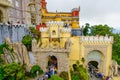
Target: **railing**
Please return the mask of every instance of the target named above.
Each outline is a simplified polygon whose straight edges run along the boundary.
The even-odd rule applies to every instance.
[[[12,4],[7,0],[0,0],[0,5],[11,7],[12,7]]]

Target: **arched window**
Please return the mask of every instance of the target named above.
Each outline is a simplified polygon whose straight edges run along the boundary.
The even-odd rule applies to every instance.
[[[56,31],[54,29],[52,32],[52,35],[56,35]]]

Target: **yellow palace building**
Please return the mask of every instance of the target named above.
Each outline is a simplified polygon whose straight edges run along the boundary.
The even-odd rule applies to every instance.
[[[111,75],[111,69],[112,59],[111,61],[112,53],[112,49],[113,37],[109,36],[84,36],[82,35],[82,31],[79,25],[79,19],[80,9],[79,7],[77,8],[72,9],[71,12],[48,12],[46,8],[47,1],[43,0],[41,2],[41,18],[42,24],[39,26],[37,26],[37,31],[38,29],[41,33],[41,41],[37,43],[37,42],[34,38],[32,41],[32,52],[35,52],[36,64],[40,65],[43,70],[46,71],[46,67],[50,66],[49,65],[50,58],[54,58],[53,63],[56,63],[56,68],[58,73],[65,71],[70,72],[70,68],[71,70],[74,63],[75,64],[77,60],[81,61],[83,59],[84,59],[84,63],[83,64],[87,69],[88,63],[94,64],[92,63],[96,63],[97,64],[96,67],[102,73],[106,76]]]

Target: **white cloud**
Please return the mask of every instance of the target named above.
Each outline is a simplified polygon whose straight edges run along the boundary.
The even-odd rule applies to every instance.
[[[115,28],[119,28],[120,26],[120,8],[119,10],[120,6],[120,0],[46,0],[48,3],[48,7],[47,5],[48,11],[52,11],[56,12],[54,11],[58,10],[58,12],[67,12],[65,11],[70,12],[71,10],[71,9],[79,6],[81,7],[80,14],[80,24],[82,25],[86,23],[90,23],[91,25],[98,24],[106,24],[110,26]]]

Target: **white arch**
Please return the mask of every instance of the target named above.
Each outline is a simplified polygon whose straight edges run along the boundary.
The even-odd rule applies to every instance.
[[[97,61],[99,63],[102,59],[103,61],[104,56],[100,51],[94,50],[90,52],[87,54],[87,62],[92,61]]]

